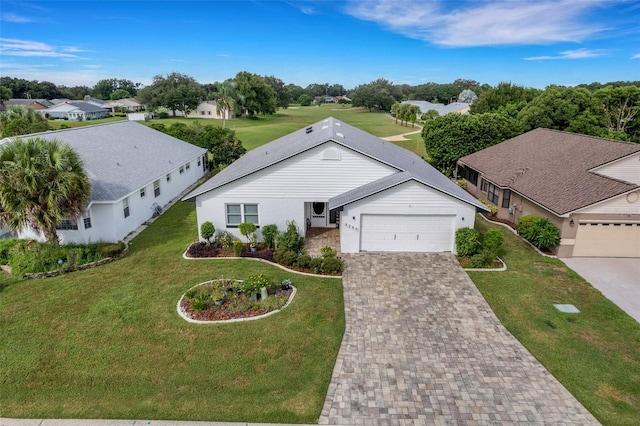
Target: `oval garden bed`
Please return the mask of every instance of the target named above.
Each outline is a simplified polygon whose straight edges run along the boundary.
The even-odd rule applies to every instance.
[[[247,280],[228,279],[222,278],[198,284],[183,294],[178,303],[178,312],[182,317],[191,322],[212,322],[251,319],[264,316],[277,311],[287,306],[294,297],[296,290],[291,284],[291,280],[286,280],[279,284],[262,274],[251,275]]]

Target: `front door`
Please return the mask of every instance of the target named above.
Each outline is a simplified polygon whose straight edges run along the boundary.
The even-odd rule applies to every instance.
[[[321,202],[312,202],[311,205],[311,227],[327,227],[327,222],[328,212],[327,203]]]

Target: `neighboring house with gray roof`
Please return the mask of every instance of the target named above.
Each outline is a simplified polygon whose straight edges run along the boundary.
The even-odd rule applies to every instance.
[[[587,256],[610,257],[640,257],[640,145],[565,132],[539,128],[462,158],[458,162],[458,174],[467,180],[467,189],[472,195],[485,198],[498,207],[497,217],[516,223],[522,215],[533,214],[546,217],[560,229],[562,241],[557,251],[558,257]]]
[[[427,101],[409,100],[407,101],[403,101],[402,103],[419,106],[422,115],[432,110],[437,112],[441,117],[450,113],[469,114],[471,103],[453,102],[446,105],[439,103],[432,103]]]
[[[251,221],[259,227],[274,223],[283,231],[289,221],[294,220],[303,233],[307,227],[340,227],[341,252],[382,251],[432,252],[455,252],[455,230],[462,227],[473,227],[476,210],[487,210],[482,204],[419,157],[407,150],[335,119],[328,118],[278,139],[249,152],[185,197],[184,201],[195,201],[199,228],[203,222],[211,221],[218,230],[227,230],[239,237],[238,224]]]
[[[3,102],[5,110],[11,106],[17,105],[21,106],[25,106],[35,110],[43,110],[53,105],[53,103],[45,99],[10,99]]]
[[[64,102],[39,111],[45,118],[65,119],[73,121],[82,121],[103,118],[107,116],[107,109],[104,108],[85,101],[72,101],[68,102]]]
[[[127,121],[111,123],[21,136],[22,140],[33,137],[60,141],[69,145],[80,155],[92,185],[91,198],[84,215],[80,220],[65,220],[59,226],[58,233],[62,242],[87,243],[101,241],[115,242],[124,238],[151,217],[157,207],[163,207],[207,173],[206,150],[190,144],[138,123]],[[26,238],[42,238],[29,232],[20,236]],[[1,144],[13,138],[5,138]]]

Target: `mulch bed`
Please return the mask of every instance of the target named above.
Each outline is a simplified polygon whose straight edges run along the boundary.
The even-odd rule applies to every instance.
[[[249,309],[241,311],[236,310],[229,304],[225,302],[222,306],[213,306],[205,310],[200,311],[196,311],[191,308],[191,302],[183,298],[181,301],[180,305],[189,318],[200,321],[221,321],[254,317],[266,314],[271,311],[263,308],[255,309]],[[288,290],[277,289],[274,293],[269,293],[270,297],[284,297],[289,298],[294,289],[289,288]],[[249,296],[243,295],[239,297],[247,297]]]

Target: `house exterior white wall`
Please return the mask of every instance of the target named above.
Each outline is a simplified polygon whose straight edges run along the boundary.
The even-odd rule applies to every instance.
[[[129,203],[129,216],[125,218],[123,199],[110,202],[95,202],[91,203],[88,210],[91,221],[91,228],[85,230],[83,217],[77,220],[78,230],[58,230],[58,235],[61,243],[80,243],[113,242],[120,241],[154,215],[155,203],[162,208],[166,205],[199,179],[207,172],[202,168],[202,156],[192,158],[188,163],[181,164],[171,171],[171,180],[167,182],[166,175],[158,176],[144,185],[145,196],[141,197],[140,191],[141,187],[127,195]],[[31,230],[27,230],[19,234],[19,238],[43,240],[43,235],[35,233]],[[160,195],[155,198],[153,183],[156,179],[160,181]],[[189,170],[185,167],[189,163]],[[198,167],[198,159],[201,163]],[[183,172],[179,173],[182,167]]]
[[[420,215],[455,215],[455,229],[466,227],[473,228],[475,217],[475,207],[414,181],[410,181],[399,185],[345,206],[341,214],[340,225],[341,253],[358,253],[361,248],[361,227],[363,214],[391,214]],[[455,244],[450,250],[455,253]]]
[[[369,158],[333,142],[328,142],[319,146],[221,187],[198,196],[196,204],[199,230],[202,222],[211,221],[217,230],[227,230],[240,237],[236,227],[226,228],[226,204],[258,204],[259,218],[259,225],[276,224],[283,231],[287,221],[294,220],[303,233],[306,223],[304,202],[328,202],[330,198],[397,172],[394,168]],[[339,159],[323,159],[323,154],[338,154]]]
[[[640,216],[640,189],[629,193],[620,195],[604,202],[593,205],[581,210],[576,211],[575,213],[584,214],[620,214]]]
[[[592,170],[593,172],[613,178],[640,185],[640,154],[636,153],[630,156]]]

